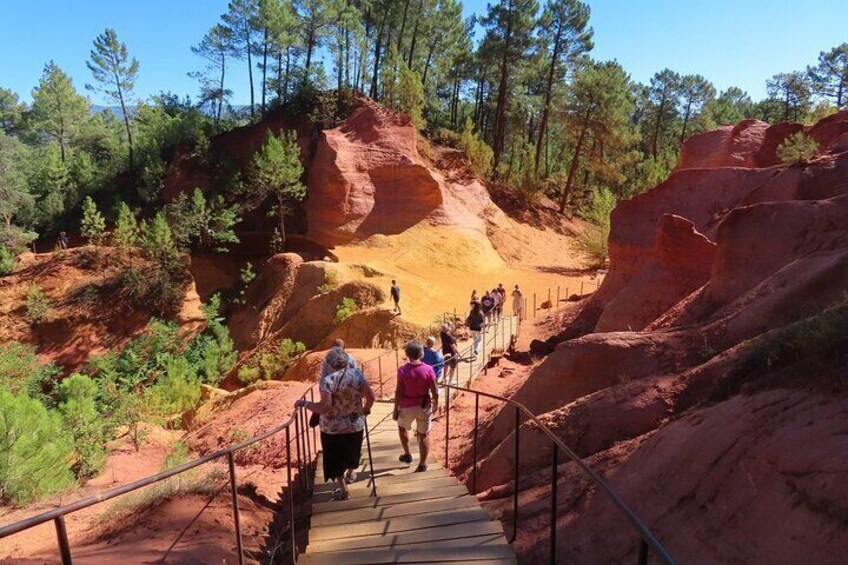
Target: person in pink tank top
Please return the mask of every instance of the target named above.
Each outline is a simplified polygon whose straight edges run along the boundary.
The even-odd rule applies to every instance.
[[[430,423],[433,407],[438,407],[438,391],[435,373],[432,367],[422,362],[423,348],[417,341],[409,341],[404,350],[409,361],[398,369],[397,384],[393,417],[398,423],[400,439],[404,452],[399,458],[400,462],[411,463],[413,459],[409,449],[409,440],[408,433],[415,423],[419,447],[420,462],[415,472],[423,472],[427,470],[427,459],[429,452],[429,439]]]

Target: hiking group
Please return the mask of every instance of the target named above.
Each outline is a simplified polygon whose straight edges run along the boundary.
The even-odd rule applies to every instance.
[[[302,399],[294,403],[297,408],[304,407],[313,413],[309,423],[311,427],[319,426],[323,453],[323,470],[325,481],[335,481],[337,485],[331,494],[336,501],[350,498],[349,484],[355,481],[362,458],[363,433],[367,433],[367,418],[375,401],[374,393],[354,358],[344,350],[344,341],[337,340],[323,359],[319,384],[320,401],[316,402]],[[409,465],[413,462],[409,433],[414,430],[419,448],[419,460],[414,472],[426,472],[430,448],[430,432],[433,415],[439,410],[439,383],[456,381],[460,356],[452,324],[447,322],[442,325],[439,336],[441,349],[436,348],[436,338],[429,336],[423,346],[415,340],[409,341],[404,349],[407,362],[398,367],[392,416],[398,425],[398,435],[402,452],[398,460]],[[500,322],[506,300],[506,290],[502,284],[478,298],[476,289],[472,293],[466,324],[472,333],[472,354],[476,357],[483,337],[489,327]],[[516,284],[511,294],[513,301],[513,316],[523,318],[523,296]],[[393,279],[391,293],[396,313],[400,314],[400,288]]]

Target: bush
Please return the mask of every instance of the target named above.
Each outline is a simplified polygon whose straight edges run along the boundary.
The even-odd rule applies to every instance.
[[[200,386],[201,382],[196,370],[183,356],[170,359],[167,365],[166,372],[150,390],[151,401],[161,415],[180,413],[195,407],[199,403],[201,394]]]
[[[778,147],[776,151],[777,157],[785,164],[793,164],[806,161],[812,159],[818,152],[819,148],[815,140],[806,136],[801,130],[786,138]]]
[[[286,338],[281,341],[275,350],[257,354],[239,369],[238,377],[244,384],[249,384],[261,379],[269,380],[282,375],[305,350],[305,344]]]
[[[6,390],[0,389],[0,474],[0,499],[17,504],[23,504],[45,495],[59,491],[73,484],[73,476],[67,465],[73,454],[71,444],[58,413],[49,411],[43,404],[23,394],[15,395]]]
[[[35,347],[14,342],[0,344],[0,387],[14,394],[22,393],[49,406],[53,403],[46,394],[51,390],[60,371],[58,367],[51,363],[43,364],[37,357]]]
[[[145,269],[131,268],[123,272],[118,283],[127,291],[129,298],[141,307],[148,309],[155,316],[166,318],[172,317],[179,311],[185,296],[185,290],[188,280],[186,269],[179,258],[174,258],[173,262],[165,264],[156,264]]]
[[[5,276],[14,272],[17,266],[17,260],[15,254],[9,249],[4,246],[0,246],[0,276]]]
[[[58,388],[59,410],[72,439],[74,463],[71,468],[78,479],[85,479],[95,476],[105,462],[106,452],[104,445],[106,438],[106,424],[97,407],[97,399],[100,392],[97,383],[85,375],[73,374],[61,382]]]
[[[473,121],[467,117],[463,131],[460,136],[460,145],[462,149],[468,157],[473,171],[478,175],[484,178],[489,176],[492,169],[493,151],[474,131]]]
[[[602,188],[595,191],[591,204],[579,209],[581,216],[595,225],[581,233],[578,237],[578,244],[587,255],[595,267],[603,267],[608,257],[608,241],[610,230],[610,216],[616,204],[616,197],[608,188]]]
[[[51,305],[49,300],[45,295],[40,287],[35,284],[31,284],[28,289],[26,300],[26,315],[28,320],[33,324],[37,324],[47,319],[51,309]]]
[[[339,324],[355,313],[359,307],[355,300],[348,297],[343,297],[337,307],[335,318],[336,324]]]
[[[323,294],[331,291],[338,286],[338,276],[336,272],[330,271],[325,271],[324,276],[324,283],[317,288],[318,292]]]
[[[218,317],[218,312],[220,308],[220,296],[215,294],[204,308],[207,324],[203,332],[195,337],[185,354],[192,366],[196,367],[203,382],[213,385],[217,385],[221,378],[231,370],[237,359],[237,353],[227,327],[223,323],[223,319]]]

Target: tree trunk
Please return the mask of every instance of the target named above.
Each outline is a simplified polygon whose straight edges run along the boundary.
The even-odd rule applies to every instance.
[[[562,23],[560,22],[557,28],[546,85],[545,95],[536,147],[534,165],[534,176],[538,177],[541,155],[547,127],[549,115],[549,109],[552,96],[552,87],[555,75],[557,61],[559,56],[562,31]]]
[[[282,104],[283,98],[283,91],[282,93],[283,85],[282,56],[282,49],[277,50],[277,73],[276,90],[278,102]]]
[[[409,53],[408,60],[408,66],[410,70],[413,70],[413,60],[416,46],[417,38],[421,20],[423,16],[423,10],[424,0],[419,3],[419,13],[414,26],[411,40]]]
[[[388,15],[388,9],[384,14],[376,40],[375,39],[374,64],[371,85],[370,97],[376,100],[377,96],[378,81],[378,77],[380,65],[380,57],[382,46],[382,40],[386,22]]]
[[[686,135],[687,128],[690,115],[692,102],[692,98],[690,96],[687,100],[687,105],[685,113],[680,140],[681,145],[684,142]]]
[[[307,48],[305,64],[305,68],[307,71],[307,75],[308,77],[308,72],[311,66],[312,53],[314,48],[315,43],[314,30],[310,30],[308,31],[306,44]]]
[[[264,30],[262,76],[262,92],[261,97],[262,113],[264,114],[266,110],[266,97],[267,85],[266,81],[267,75],[268,43],[268,32],[267,27]]]
[[[130,173],[134,173],[134,161],[133,144],[129,118],[126,107],[124,97],[120,83],[120,79],[115,72],[116,85],[120,104],[123,116],[128,139],[128,147],[129,167]]]
[[[250,41],[249,35],[249,31],[248,29],[246,38],[247,52],[247,59],[249,72],[250,92],[250,112],[252,118],[255,114],[254,105],[255,107],[255,100],[253,76],[252,67],[252,45]]]
[[[652,138],[652,155],[655,161],[658,156],[658,141],[659,131],[661,126],[662,118],[666,102],[665,95],[661,101],[661,102],[659,107],[655,126]]]
[[[278,206],[279,226],[281,243],[281,247],[284,252],[285,250],[286,239],[285,226],[285,213],[284,202],[282,198],[278,196]]]
[[[493,169],[496,171],[500,163],[505,135],[505,114],[508,79],[508,56],[511,44],[512,22],[511,14],[512,6],[510,5],[507,28],[504,35],[504,42],[500,76],[494,126],[493,139],[493,150],[494,154],[493,163]]]
[[[560,213],[564,214],[567,204],[567,200],[572,188],[574,180],[579,164],[579,159],[588,129],[589,120],[594,105],[590,102],[583,119],[583,123],[581,129],[575,148],[573,156],[569,168],[566,185],[561,196],[560,205]]]
[[[222,112],[222,108],[224,100],[225,69],[225,65],[226,57],[223,51],[221,53],[221,72],[219,84],[218,101],[218,105],[216,117],[215,124],[217,127],[220,123]]]
[[[405,0],[400,32],[397,39],[397,47],[398,53],[402,53],[402,46],[403,36],[405,29],[407,18],[409,4],[409,0]]]
[[[434,52],[438,44],[439,35],[436,34],[430,48],[426,61],[422,76],[422,85],[426,85],[426,79],[428,71],[432,58]]]

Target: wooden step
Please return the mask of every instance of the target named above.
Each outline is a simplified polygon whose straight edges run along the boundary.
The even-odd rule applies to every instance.
[[[429,513],[478,507],[479,503],[476,498],[469,495],[457,498],[448,498],[433,500],[428,500],[412,503],[404,503],[376,508],[368,508],[343,512],[317,514],[312,517],[311,526],[314,527],[385,520],[396,518]]]
[[[515,561],[515,554],[510,546],[498,544],[473,547],[426,547],[344,551],[332,552],[308,556],[306,562],[315,565],[355,565],[407,563],[431,563],[435,562],[452,563],[478,563],[482,561]]]
[[[405,503],[409,503],[427,500],[436,500],[446,498],[457,498],[469,495],[467,489],[461,485],[457,484],[453,486],[438,489],[391,495],[382,495],[378,489],[378,496],[373,498],[354,498],[344,501],[336,501],[313,503],[312,508],[313,515],[329,512],[341,512],[365,508],[376,508]]]
[[[426,530],[343,539],[310,542],[307,548],[307,554],[364,549],[391,548],[424,544],[436,544],[440,546],[450,543],[454,546],[469,546],[475,543],[481,543],[495,535],[498,541],[504,541],[502,528],[498,523],[487,521],[478,521],[463,524],[433,527]]]
[[[314,527],[310,530],[309,539],[317,542],[335,539],[349,539],[355,537],[381,535],[429,529],[434,527],[461,524],[469,522],[482,521],[488,522],[490,518],[488,514],[480,508],[473,508],[430,513],[431,514],[399,518],[384,522],[372,522]]]
[[[419,481],[412,485],[406,483],[381,487],[378,482],[378,495],[388,495],[401,494],[413,492],[420,490],[435,489],[458,485],[456,479],[452,477],[443,477]],[[329,502],[332,498],[331,491],[326,492],[316,492],[312,498],[313,502]],[[351,491],[351,498],[370,497],[370,489],[357,489]]]
[[[451,476],[443,469],[428,469],[428,471],[419,473],[403,472],[405,473],[390,475],[376,475],[377,487],[402,484],[412,484],[419,481],[423,481]],[[367,472],[358,474],[356,481],[348,486],[351,491],[359,489],[371,489],[370,478]],[[324,483],[315,485],[314,492],[322,492],[331,491],[336,488],[335,483]]]

